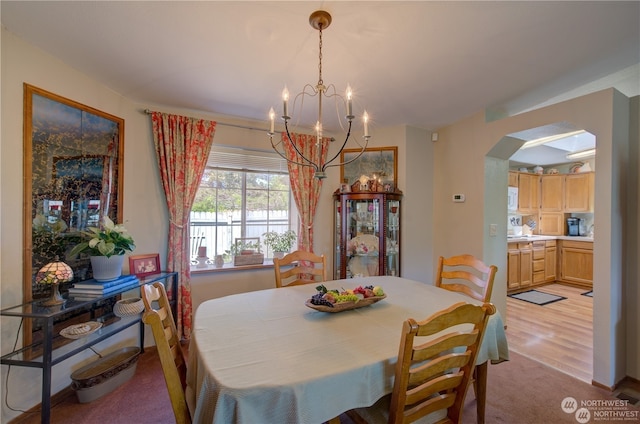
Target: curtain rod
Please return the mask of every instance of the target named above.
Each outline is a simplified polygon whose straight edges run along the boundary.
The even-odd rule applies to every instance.
[[[236,124],[232,124],[216,121],[216,125],[220,125],[239,128],[244,129],[262,131],[268,131],[267,129],[263,128],[259,128],[248,126]],[[144,109],[144,113],[149,115],[153,112],[149,109]]]

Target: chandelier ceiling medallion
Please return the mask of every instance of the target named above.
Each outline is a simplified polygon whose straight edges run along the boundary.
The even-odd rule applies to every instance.
[[[292,111],[296,109],[296,103],[300,100],[300,109],[304,101],[304,96],[318,97],[318,115],[315,127],[317,157],[315,161],[305,156],[292,140],[289,128],[289,93],[285,85],[282,95],[283,103],[283,113],[281,117],[284,121],[285,129],[287,137],[283,141],[282,137],[274,143],[274,127],[275,113],[272,107],[269,112],[270,129],[268,133],[272,147],[279,155],[289,162],[314,168],[314,176],[318,179],[326,178],[325,168],[339,166],[355,161],[365,151],[370,137],[368,130],[368,122],[369,118],[365,109],[363,116],[364,136],[364,143],[354,141],[360,149],[359,153],[348,161],[340,163],[332,163],[338,158],[350,139],[352,124],[354,117],[352,110],[352,100],[353,94],[351,88],[347,85],[346,94],[346,99],[337,93],[334,85],[325,86],[322,77],[322,31],[330,25],[332,20],[331,16],[327,11],[319,10],[312,13],[309,18],[310,25],[319,32],[319,75],[317,84],[313,86],[308,83],[299,94],[294,98]],[[345,139],[337,153],[328,160],[323,162],[321,158],[323,129],[323,97],[332,98],[336,104],[336,111],[340,117],[340,103],[346,112],[345,117],[348,122]],[[284,151],[285,143],[291,143],[297,154],[296,160],[289,159]]]

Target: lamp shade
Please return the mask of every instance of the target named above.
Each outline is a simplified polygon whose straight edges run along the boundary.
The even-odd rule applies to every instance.
[[[43,284],[57,284],[70,281],[73,279],[74,273],[70,266],[60,260],[56,257],[55,261],[48,263],[39,270],[36,276],[36,283]]]

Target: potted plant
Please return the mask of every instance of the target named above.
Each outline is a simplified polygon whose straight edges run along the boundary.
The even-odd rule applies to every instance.
[[[260,239],[258,236],[253,238],[237,238],[235,243],[230,248],[230,250],[226,251],[227,255],[232,256],[233,260],[234,266],[247,265],[262,264],[264,260],[264,255],[261,251]]]
[[[251,241],[237,240],[236,243],[231,245],[229,250],[226,250],[225,253],[229,256],[233,256],[246,255],[260,252],[260,245],[257,241],[255,242]]]
[[[264,240],[264,244],[274,252],[274,257],[283,257],[285,253],[289,252],[297,238],[296,234],[293,230],[289,230],[283,233],[278,233],[274,231],[263,233]]]
[[[124,256],[127,251],[133,251],[135,247],[134,241],[122,224],[116,224],[108,217],[104,215],[100,227],[89,227],[81,233],[83,238],[86,239],[74,247],[70,253],[71,257],[81,253],[87,253],[90,257],[94,278],[99,281],[107,281],[115,279],[121,275]]]

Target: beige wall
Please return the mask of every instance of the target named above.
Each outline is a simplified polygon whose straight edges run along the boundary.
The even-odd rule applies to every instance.
[[[628,201],[628,227],[626,233],[628,232],[626,262],[627,270],[625,291],[623,297],[626,301],[627,332],[626,336],[628,345],[627,354],[627,374],[640,381],[640,307],[640,265],[638,261],[640,254],[640,141],[640,95],[632,98],[630,117],[630,137],[631,141],[629,150]]]
[[[137,111],[134,104],[110,90],[20,40],[2,29],[1,68],[2,100],[0,158],[0,275],[2,308],[12,306],[22,302],[22,178],[23,174],[22,163],[23,82],[28,83],[125,119],[125,148],[124,177],[126,181],[135,181],[135,184],[124,184],[124,219],[135,237],[139,252],[166,252],[158,235],[167,229],[164,202],[153,168],[154,159],[149,141],[148,120]],[[8,384],[10,405],[26,410],[40,402],[41,372],[36,368],[12,367]],[[56,392],[69,385],[71,371],[97,358],[90,350],[77,355],[53,368],[52,391]],[[17,338],[19,321],[14,318],[1,317],[1,344],[2,354],[9,352]],[[111,339],[95,346],[98,352],[107,352],[117,347],[137,345],[137,329],[133,328],[123,332],[121,337]],[[17,414],[6,409],[3,401],[1,422],[5,422]],[[3,396],[5,388],[4,381],[8,366],[2,366]]]
[[[509,141],[503,137],[511,133],[562,121],[567,121],[596,135],[598,152],[597,161],[594,258],[594,381],[611,387],[627,373],[637,379],[638,357],[633,357],[627,364],[629,346],[637,346],[638,333],[628,334],[626,327],[626,316],[635,320],[630,325],[637,329],[638,316],[623,306],[623,293],[638,286],[637,280],[627,280],[623,272],[637,262],[638,253],[637,245],[630,249],[622,228],[630,221],[627,209],[626,180],[638,180],[637,167],[633,168],[633,173],[627,174],[629,143],[629,100],[618,92],[610,89],[519,115],[487,123],[482,112],[440,130],[435,149],[434,180],[439,182],[435,185],[434,202],[437,206],[434,215],[434,245],[447,256],[461,250],[492,260],[502,270],[506,270],[506,256],[504,242],[506,235],[505,205],[506,201],[506,172],[502,176],[495,174],[500,164],[492,159],[484,161],[484,157],[491,151],[497,160],[506,160],[509,156],[497,154],[509,150],[495,147]],[[506,275],[500,270],[495,283],[493,300],[500,308],[506,291]],[[454,192],[466,193],[467,201],[462,204],[451,203],[450,196]],[[497,241],[488,236],[489,223],[497,223],[499,229]],[[638,145],[637,134],[631,144]]]

